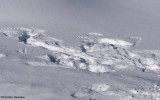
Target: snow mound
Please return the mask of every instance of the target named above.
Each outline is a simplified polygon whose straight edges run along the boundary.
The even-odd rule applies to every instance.
[[[0,54],[0,58],[5,58],[3,57],[7,56],[1,53]]]
[[[133,50],[132,51],[132,47],[141,39],[139,38],[133,38],[135,37],[129,38],[134,42],[132,43],[119,39],[113,39],[96,37],[96,36],[100,36],[103,34],[91,32],[85,35],[87,36],[83,36],[82,41],[80,46],[76,47],[67,46],[62,42],[64,41],[54,38],[50,37],[46,35],[44,30],[37,29],[23,28],[7,28],[5,29],[0,29],[0,33],[5,34],[5,36],[11,37],[14,38],[21,43],[25,45],[36,47],[41,47],[39,48],[45,49],[51,52],[53,52],[52,53],[40,55],[39,56],[35,56],[33,57],[39,60],[35,61],[31,61],[28,59],[25,61],[27,65],[38,66],[53,66],[57,65],[66,68],[75,68],[97,73],[112,72],[119,70],[123,70],[125,69],[138,67],[142,69],[144,70],[142,71],[152,71],[159,72],[160,70],[160,55],[159,51],[155,51],[153,50],[149,52],[144,50],[142,51],[144,52]],[[22,54],[26,54],[33,51],[30,51],[26,49],[19,51]]]
[[[86,87],[88,88],[83,88],[83,89],[73,94],[72,95],[72,96],[77,98],[82,97],[88,96],[89,95],[98,94],[102,94],[107,91],[110,87],[108,84],[91,84],[93,85]]]
[[[98,43],[106,43],[117,46],[122,47],[128,47],[132,46],[132,44],[128,42],[122,40],[116,39],[112,39],[104,38],[100,38],[98,41]]]
[[[105,84],[93,84],[89,89],[92,91],[100,93],[103,92],[107,91],[110,87],[109,85]]]

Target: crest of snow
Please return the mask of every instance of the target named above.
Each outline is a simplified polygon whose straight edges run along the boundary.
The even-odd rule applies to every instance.
[[[134,89],[130,90],[131,93],[135,94],[139,93]]]
[[[0,54],[0,58],[5,58],[3,57],[7,56],[1,53]]]
[[[48,49],[52,51],[56,51],[63,52],[63,49],[52,45],[49,45],[41,41],[39,41],[31,37],[31,38],[28,39],[27,44],[38,47],[42,47]]]
[[[132,44],[128,42],[121,40],[115,39],[101,38],[99,40],[98,38],[98,43],[106,43],[118,46],[127,47],[133,46],[132,45]]]

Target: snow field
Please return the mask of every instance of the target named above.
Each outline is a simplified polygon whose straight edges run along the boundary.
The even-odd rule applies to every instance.
[[[132,50],[132,48],[133,44],[129,42],[123,40],[117,39],[112,39],[97,37],[95,36],[101,36],[102,34],[93,32],[86,34],[87,36],[82,39],[82,44],[76,48],[64,45],[62,41],[58,39],[53,38],[46,35],[44,30],[35,29],[23,28],[8,28],[4,29],[1,29],[1,33],[5,34],[5,36],[7,36],[12,37],[25,44],[28,45],[36,47],[41,47],[48,50],[53,52],[50,54],[42,55],[38,58],[42,62],[26,61],[27,64],[35,66],[51,66],[56,64],[57,65],[67,66],[67,68],[76,68],[88,71],[97,73],[112,72],[119,70],[137,67],[141,68],[144,70],[156,71],[156,72],[160,70],[160,64],[159,60],[160,60],[159,54],[155,54],[157,58],[149,57],[145,57],[149,53],[142,53],[144,54],[139,53],[139,51]],[[132,37],[131,39],[135,41],[137,41],[141,39],[137,38]],[[20,49],[20,52],[25,52],[25,54],[27,50],[21,51]]]

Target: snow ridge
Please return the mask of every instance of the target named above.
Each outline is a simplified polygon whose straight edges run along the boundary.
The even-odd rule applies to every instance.
[[[160,71],[160,54],[156,52],[152,53],[145,52],[141,53],[138,51],[132,50],[132,48],[140,38],[131,38],[134,43],[133,44],[129,42],[123,40],[117,39],[111,39],[98,37],[98,36],[102,36],[102,34],[93,32],[86,34],[82,40],[82,44],[76,48],[68,46],[65,45],[61,40],[50,37],[46,35],[44,30],[37,29],[23,28],[8,28],[4,29],[0,29],[0,33],[4,34],[6,36],[14,38],[20,42],[30,46],[39,47],[46,49],[52,52],[51,54],[47,54],[39,56],[34,56],[41,61],[39,62],[38,60],[38,62],[26,60],[25,63],[29,65],[36,66],[49,66],[60,65],[61,67],[68,68],[76,68],[81,69],[83,70],[97,73],[112,72],[119,70],[138,67],[143,69],[143,71],[147,70],[152,71],[156,71],[154,72]],[[152,55],[156,55],[154,57],[150,56]]]

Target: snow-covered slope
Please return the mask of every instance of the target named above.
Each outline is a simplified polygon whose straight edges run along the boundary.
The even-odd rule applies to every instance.
[[[47,66],[58,65],[70,68],[77,68],[89,71],[98,73],[111,72],[122,69],[138,67],[143,69],[144,70],[150,70],[154,71],[159,72],[160,68],[160,60],[159,55],[160,57],[160,51],[156,51],[144,52],[132,50],[133,44],[122,40],[117,39],[113,39],[103,38],[97,37],[97,34],[93,33],[88,33],[86,37],[83,37],[82,44],[78,47],[80,48],[76,47],[65,46],[62,42],[61,40],[49,37],[45,35],[44,30],[39,30],[24,28],[7,28],[5,29],[1,29],[0,32],[5,36],[14,38],[21,43],[35,47],[41,47],[46,49],[52,52],[53,53],[40,55],[33,57],[40,61],[34,61],[30,60],[25,61],[25,65],[26,64],[34,66]],[[27,48],[23,49],[25,50],[19,50],[19,52],[23,54],[23,53],[28,54],[27,52]]]
[[[15,77],[14,81],[16,85],[19,81],[21,87],[15,87],[14,84],[8,83],[2,87],[5,87],[3,94],[7,92],[6,88],[10,87],[9,91],[13,91],[12,89],[16,88],[20,89],[15,93],[18,94],[23,95],[29,98],[34,98],[34,96],[41,95],[41,92],[36,92],[43,88],[47,91],[43,91],[44,95],[41,96],[42,100],[45,98],[51,98],[58,99],[61,93],[54,96],[51,95],[64,90],[70,93],[66,96],[72,99],[80,99],[92,97],[95,98],[105,100],[106,97],[110,99],[110,100],[119,98],[123,100],[136,99],[136,100],[141,99],[160,99],[159,90],[159,81],[160,61],[160,51],[156,50],[135,50],[133,49],[139,39],[135,38],[136,37],[131,38],[130,42],[118,39],[112,39],[106,38],[100,33],[96,33],[94,32],[88,33],[84,36],[79,36],[78,39],[81,39],[81,44],[74,47],[66,45],[63,41],[46,35],[44,30],[29,28],[2,28],[0,31],[1,37],[9,40],[15,41],[18,46],[13,52],[17,54],[5,56],[7,52],[2,49],[4,54],[0,54],[2,59],[1,66],[7,66],[4,70],[2,67],[2,73],[4,73],[11,70],[7,64],[4,65],[4,62],[15,65],[11,68],[18,71],[14,72]],[[71,76],[66,80],[60,82],[61,85],[66,81],[70,81],[66,84],[72,83],[72,87],[68,88],[64,85],[60,87],[57,87],[60,85],[51,86],[54,90],[56,88],[60,89],[52,93],[49,89],[50,85],[48,83],[49,80],[45,78],[39,82],[39,81],[40,76],[51,78],[50,73],[48,73],[44,76],[40,72],[30,75],[37,75],[33,77],[39,77],[39,78],[32,81],[28,78],[22,81],[17,80],[17,75],[19,71],[19,67],[26,68],[27,66],[35,70],[39,67],[42,68],[45,73],[48,68],[52,70],[58,70],[55,68],[61,68],[61,73],[59,74],[71,73]],[[80,76],[85,73],[88,73],[87,78],[91,78],[84,81],[83,76],[81,82],[82,83],[77,82]],[[55,77],[53,76],[51,83],[55,84],[59,83],[59,81],[52,82],[52,80],[58,80],[63,76],[57,76],[57,72]],[[96,75],[94,82],[93,80],[90,76],[92,72]],[[77,71],[81,72],[76,77],[74,76],[77,72],[72,75],[72,71],[74,72]],[[31,89],[33,82],[36,84],[32,87],[37,87],[36,91]],[[149,77],[143,76],[143,73],[148,73],[147,76],[151,74],[153,76]],[[5,77],[10,80],[9,73],[8,72]],[[30,95],[31,92],[39,93],[34,95]],[[9,95],[14,95],[14,93],[8,91]],[[29,76],[27,75],[22,75],[21,78]],[[101,82],[97,81],[99,76]],[[137,75],[137,71],[139,71],[140,75]],[[30,71],[24,71],[30,74]],[[105,77],[109,77],[106,81]],[[65,71],[67,67],[69,70]],[[151,78],[158,78],[155,80]],[[30,84],[29,86],[23,84]],[[20,93],[18,91],[24,91]],[[69,92],[71,90],[74,92]],[[14,63],[17,63],[16,66]],[[4,49],[8,49],[8,47]],[[3,78],[4,82],[6,82]],[[132,72],[132,74],[129,73]]]
[[[160,12],[160,0],[0,0],[0,70],[0,99],[8,100],[10,98],[3,98],[2,96],[9,96],[11,97],[18,96],[25,100],[87,100],[91,98],[95,100],[160,100],[160,44],[160,33],[160,22]]]
[[[84,0],[86,1],[80,0],[41,0],[16,0],[12,1],[8,0],[1,0],[0,7],[0,14],[1,12],[0,21],[1,21],[0,26],[3,27],[36,27],[41,28],[48,31],[47,35],[48,34],[53,37],[56,37],[62,39],[71,44],[76,45],[78,41],[74,38],[81,34],[89,32],[98,32],[102,33],[107,37],[112,38],[119,37],[123,39],[126,39],[131,36],[137,36],[143,39],[142,43],[135,48],[142,49],[159,49],[160,47],[157,43],[160,43],[159,34],[160,28],[159,30],[160,22],[159,15],[160,6],[159,8],[160,1],[158,0],[118,0]]]

